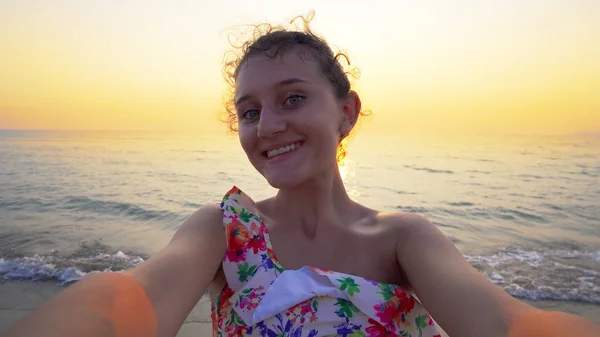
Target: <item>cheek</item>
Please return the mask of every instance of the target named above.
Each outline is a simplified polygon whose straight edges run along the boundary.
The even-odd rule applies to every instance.
[[[312,139],[320,156],[330,157],[331,156],[335,156],[339,142],[339,133],[337,125],[333,125],[332,121],[328,119],[319,119],[317,123],[312,124],[306,128],[309,139]]]
[[[336,115],[332,113],[323,113],[320,118],[316,121],[314,125],[318,125],[318,129],[322,140],[328,143],[337,143],[339,139],[340,133],[340,118]]]
[[[238,131],[238,135],[239,141],[243,149],[246,153],[249,153],[254,146],[254,145],[256,141],[254,136],[253,138],[253,134],[249,128],[247,127],[240,127]]]

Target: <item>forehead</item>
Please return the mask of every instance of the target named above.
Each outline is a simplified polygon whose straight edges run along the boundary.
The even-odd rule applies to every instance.
[[[321,74],[319,65],[312,55],[309,53],[296,50],[289,50],[272,58],[262,54],[250,56],[240,67],[236,80],[236,97],[247,94],[253,91],[271,87],[276,84],[291,78],[297,78],[311,83],[315,85],[327,85],[327,78]]]

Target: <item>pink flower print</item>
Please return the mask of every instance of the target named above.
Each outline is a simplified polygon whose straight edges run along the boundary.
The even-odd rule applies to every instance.
[[[383,327],[390,331],[395,332],[396,328],[395,320],[399,319],[401,312],[397,309],[399,309],[397,305],[393,302],[395,301],[391,300],[386,302],[382,302],[374,306],[374,308],[376,311],[376,315],[380,320],[383,325]]]
[[[243,291],[249,293],[246,295],[241,295],[239,301],[239,307],[245,311],[251,311],[257,308],[261,298],[264,296],[265,293],[263,285],[253,289],[247,289]]]
[[[369,318],[368,322],[372,325],[368,326],[365,330],[367,334],[366,337],[395,337],[397,336],[393,333],[389,331],[383,326],[376,321],[370,318]]]
[[[241,262],[246,261],[246,251],[245,249],[241,250],[237,250],[229,248],[226,253],[226,259],[231,262]]]
[[[433,326],[434,324],[434,322],[432,318],[429,313],[426,313],[426,316],[428,320],[427,322],[429,326]]]
[[[300,324],[305,324],[307,319],[312,323],[317,320],[316,311],[317,306],[318,308],[317,300],[313,298],[305,301],[294,306],[288,309],[285,314],[292,323],[295,323],[298,318],[300,319]]]
[[[415,305],[415,301],[413,297],[401,288],[395,288],[394,290],[395,296],[395,300],[399,301],[398,302],[399,311],[402,313],[407,314],[413,309]]]

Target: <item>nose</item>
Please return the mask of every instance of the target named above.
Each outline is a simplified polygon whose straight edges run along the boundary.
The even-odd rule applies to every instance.
[[[257,133],[258,137],[263,138],[267,138],[275,135],[285,130],[287,126],[285,119],[281,116],[275,111],[271,109],[263,107],[258,123]]]

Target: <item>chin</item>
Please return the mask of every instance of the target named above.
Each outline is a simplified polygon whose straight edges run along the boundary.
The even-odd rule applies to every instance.
[[[299,183],[299,182],[293,179],[284,179],[270,178],[266,178],[266,179],[270,186],[277,189],[285,189],[294,187],[300,184]]]
[[[305,180],[298,174],[282,173],[284,174],[271,174],[273,175],[267,174],[263,175],[271,187],[278,189],[285,189],[294,187],[299,185]]]

